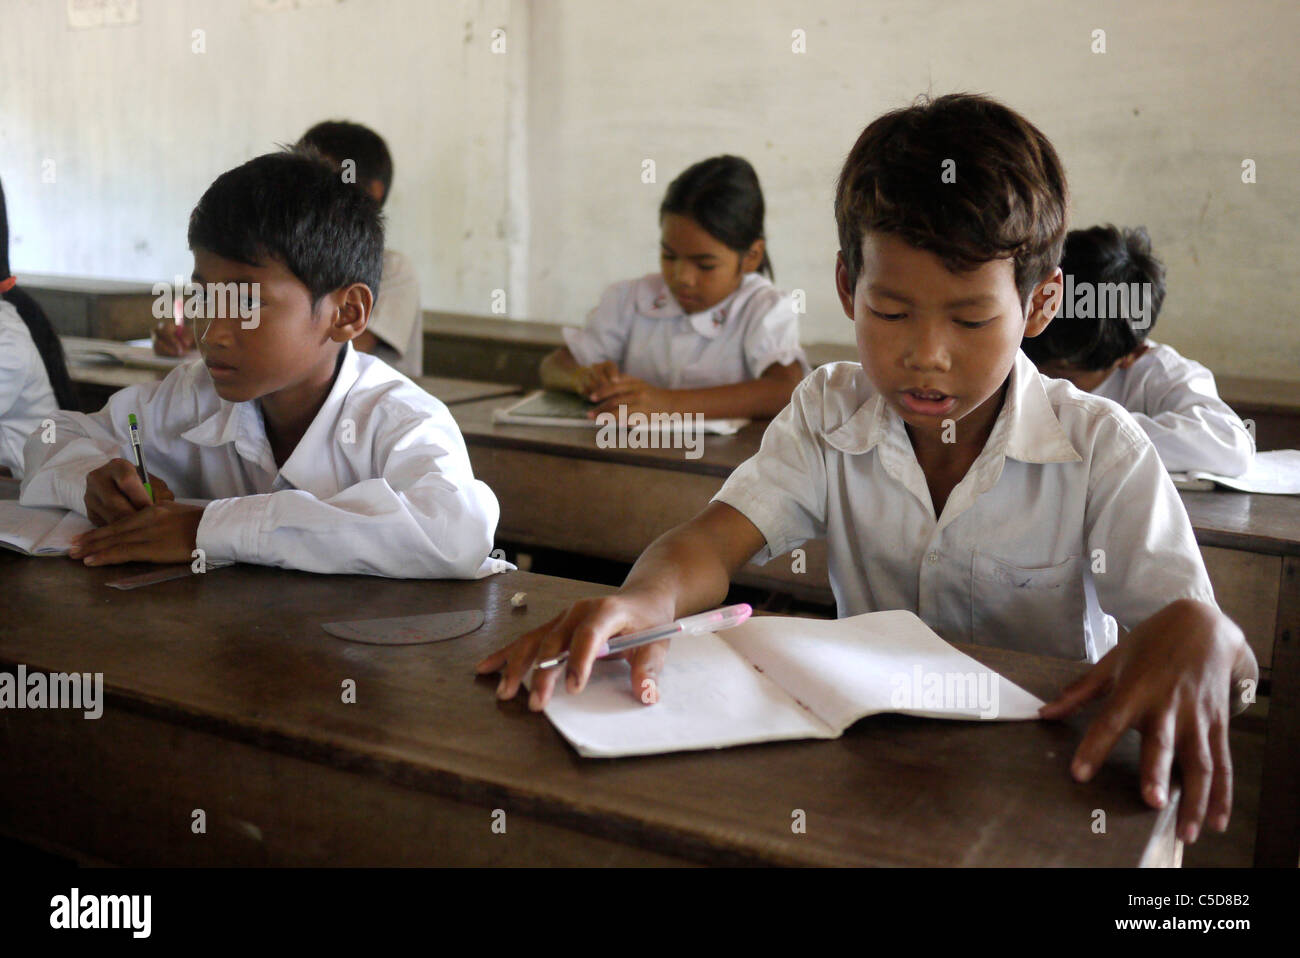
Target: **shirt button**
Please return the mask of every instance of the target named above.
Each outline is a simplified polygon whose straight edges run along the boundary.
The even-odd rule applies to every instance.
[[[932,565],[937,563],[939,561],[939,557],[938,552],[933,552],[928,553],[925,558],[928,563]]]

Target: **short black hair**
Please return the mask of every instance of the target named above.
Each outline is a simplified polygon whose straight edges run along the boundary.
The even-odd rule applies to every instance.
[[[847,157],[837,183],[835,209],[841,251],[851,285],[856,285],[863,263],[862,242],[867,231],[897,235],[911,245],[938,256],[950,272],[966,271],[998,258],[1013,258],[1016,288],[1024,305],[1035,287],[1049,277],[1059,261],[1067,227],[1068,189],[1063,165],[1048,138],[1019,113],[986,96],[958,92],[934,98],[920,97],[913,105],[884,114],[867,125]]]
[[[387,200],[393,177],[393,164],[391,155],[383,138],[367,127],[353,122],[332,120],[319,123],[310,128],[297,143],[298,147],[311,147],[339,166],[350,158],[355,164],[357,184],[363,186],[370,181],[379,181],[383,187],[383,198],[381,204]]]
[[[752,165],[741,156],[719,155],[693,164],[671,182],[660,207],[660,220],[666,213],[687,216],[725,246],[743,256],[757,240],[764,238],[765,203],[757,175]],[[772,278],[772,265],[765,248],[758,271]]]
[[[1144,227],[1120,229],[1110,224],[1068,232],[1060,266],[1067,279],[1059,313],[1039,336],[1023,339],[1022,350],[1036,363],[1058,361],[1083,370],[1103,370],[1141,346],[1155,322],[1166,294],[1165,266],[1152,254],[1150,236]],[[1131,311],[1102,309],[1102,284],[1125,284],[1130,291],[1149,283],[1150,298],[1143,316]],[[1093,286],[1095,307],[1085,316],[1078,315],[1069,301],[1071,291],[1086,283]]]
[[[297,149],[261,155],[219,176],[203,195],[191,214],[188,231],[189,249],[203,249],[230,260],[257,266],[274,259],[282,262],[310,291],[314,306],[326,294],[352,283],[365,283],[378,298],[383,256],[383,216],[377,203],[367,193],[343,182],[328,161],[311,151]]]

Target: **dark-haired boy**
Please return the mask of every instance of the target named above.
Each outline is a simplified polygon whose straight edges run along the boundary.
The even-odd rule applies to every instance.
[[[831,582],[841,616],[895,608],[911,609],[944,638],[1097,661],[1097,665],[1040,713],[1048,719],[1068,715],[1096,696],[1113,692],[1076,751],[1072,772],[1082,781],[1091,777],[1127,727],[1142,731],[1142,794],[1155,807],[1168,801],[1171,764],[1176,757],[1184,777],[1179,836],[1193,842],[1204,819],[1222,831],[1232,806],[1227,730],[1238,684],[1257,677],[1257,665],[1239,629],[1218,610],[1185,511],[1150,442],[1129,418],[1111,404],[1041,376],[1018,348],[1024,334],[1037,334],[1051,319],[1048,284],[1057,278],[1068,200],[1063,169],[1049,141],[1017,113],[981,96],[953,95],[884,115],[866,128],[843,165],[835,203],[841,243],[835,282],[845,313],[854,321],[862,363],[831,363],[805,379],[765,433],[760,452],[738,468],[702,514],[661,537],[644,552],[616,595],[583,602],[478,664],[479,673],[504,671],[497,695],[512,697],[532,663],[571,647],[565,678],[570,693],[582,690],[602,645],[612,636],[720,604],[734,572],[751,559],[779,556],[809,538],[827,538]],[[1085,582],[1097,550],[1104,550],[1105,570],[1094,582],[1101,607],[1131,631],[1115,648],[1088,627]],[[628,652],[634,691],[642,702],[654,703],[666,642]],[[534,673],[529,707],[544,708],[559,678],[559,668]]]
[[[385,363],[356,351],[350,343],[365,330],[379,283],[383,243],[381,211],[371,197],[340,180],[337,171],[319,157],[287,152],[261,156],[216,178],[191,214],[188,236],[195,262],[193,281],[209,296],[195,333],[204,362],[181,365],[160,382],[120,390],[93,416],[64,411],[56,415],[53,444],[40,431],[27,442],[21,503],[32,506],[60,506],[82,512],[100,527],[80,537],[71,554],[91,565],[136,561],[191,562],[198,548],[207,560],[231,560],[331,573],[359,573],[412,578],[472,578],[492,571],[488,556],[499,513],[492,491],[473,477],[463,440],[446,407]],[[130,461],[129,415],[137,416],[156,501],[152,502]],[[211,500],[204,506],[176,502],[174,496]]]
[[[1254,454],[1254,440],[1242,421],[1218,395],[1213,375],[1206,367],[1147,337],[1159,314],[1166,293],[1165,268],[1152,253],[1149,236],[1144,228],[1120,230],[1110,225],[1072,231],[1067,235],[1061,267],[1065,278],[1060,311],[1043,333],[1023,341],[1022,348],[1044,374],[1070,381],[1075,387],[1117,402],[1128,411],[1148,435],[1169,472],[1201,470],[1232,477],[1248,471]]]
[[[396,250],[385,249],[383,253],[381,294],[376,297],[367,329],[353,341],[354,348],[377,356],[408,376],[417,377],[423,375],[423,333],[418,282],[413,266],[405,256]],[[393,175],[393,163],[387,145],[377,133],[362,125],[345,121],[325,121],[310,128],[298,142],[297,147],[314,150],[338,168],[344,181],[359,186],[383,207],[390,191]],[[165,320],[155,327],[153,335],[154,351],[164,355],[181,355],[194,348],[193,333],[187,326]]]

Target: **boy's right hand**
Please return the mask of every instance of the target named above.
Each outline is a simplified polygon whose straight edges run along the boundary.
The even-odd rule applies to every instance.
[[[122,458],[116,458],[87,474],[84,502],[88,519],[96,526],[103,526],[131,515],[160,501],[173,500],[174,495],[161,478],[155,475],[150,475],[150,483],[155,498],[151,500],[133,464]]]
[[[568,692],[575,694],[585,688],[594,662],[609,639],[618,635],[671,622],[675,612],[672,602],[644,592],[619,593],[605,598],[580,600],[565,612],[478,663],[476,669],[477,674],[503,673],[497,691],[498,698],[509,699],[516,695],[523,679],[535,662],[552,657],[567,649],[570,655],[565,665],[534,672],[529,703],[530,710],[541,711],[550,700],[556,683],[563,672]],[[658,674],[664,661],[668,645],[667,640],[629,650],[621,656],[631,664],[632,691],[643,704],[650,705],[658,701]]]
[[[164,319],[153,327],[151,336],[154,352],[159,355],[179,357],[195,348],[193,333],[187,325]]]

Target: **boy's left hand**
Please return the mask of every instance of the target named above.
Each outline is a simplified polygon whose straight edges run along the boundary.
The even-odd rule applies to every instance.
[[[204,510],[204,506],[160,500],[154,505],[114,522],[76,537],[69,552],[71,558],[83,560],[86,565],[107,565],[135,561],[166,563],[173,562],[190,562],[196,545],[197,532]]]
[[[1181,774],[1183,791],[1178,816],[1178,836],[1188,844],[1195,841],[1205,820],[1220,833],[1227,828],[1232,802],[1232,773],[1228,734],[1232,703],[1241,679],[1258,679],[1257,664],[1239,628],[1213,606],[1191,600],[1178,600],[1140,624],[1080,679],[1066,687],[1057,699],[1040,709],[1041,718],[1058,719],[1070,716],[1095,697],[1111,692],[1073,756],[1072,771],[1077,781],[1089,781],[1126,729],[1135,729],[1142,735],[1141,778],[1143,796],[1151,807],[1162,808],[1168,800],[1171,765],[1176,755]]]
[[[593,418],[605,412],[617,415],[619,405],[626,406],[628,415],[637,412],[647,414],[676,412],[673,390],[657,388],[636,377],[623,376],[617,380],[599,385],[588,398],[598,404],[588,412],[588,417]]]

